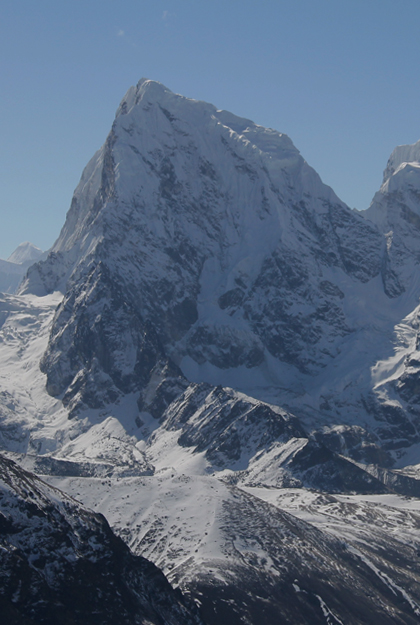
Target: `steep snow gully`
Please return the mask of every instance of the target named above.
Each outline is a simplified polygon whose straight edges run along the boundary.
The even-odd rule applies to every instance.
[[[381,187],[367,211],[351,211],[309,166],[287,136],[201,102],[176,95],[157,82],[143,79],[124,96],[107,140],[85,168],[60,235],[48,254],[30,267],[17,293],[0,293],[0,447],[2,451],[0,505],[0,608],[11,623],[165,623],[329,625],[415,625],[420,619],[420,307],[420,143],[398,147],[390,157]]]

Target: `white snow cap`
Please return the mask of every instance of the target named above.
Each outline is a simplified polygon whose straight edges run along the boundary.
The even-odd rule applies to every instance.
[[[383,184],[385,184],[398,168],[404,163],[420,163],[420,140],[413,144],[397,146],[393,151],[388,161],[386,169],[384,171]]]
[[[42,250],[31,243],[27,241],[22,243],[21,243],[9,257],[7,262],[12,262],[17,264],[21,264],[25,263],[29,261],[34,261],[38,260],[43,253]]]
[[[135,86],[130,87],[121,102],[116,113],[116,117],[126,114],[129,111],[143,99],[146,95],[151,100],[161,100],[164,94],[173,95],[172,92],[161,83],[157,81],[150,80],[146,78],[141,78]]]

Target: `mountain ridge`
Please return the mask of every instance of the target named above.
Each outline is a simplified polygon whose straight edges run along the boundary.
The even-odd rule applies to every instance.
[[[20,468],[12,461],[0,455],[0,542],[2,547],[0,558],[0,608],[3,616],[16,625],[30,625],[34,623],[56,624],[115,623],[126,624],[143,623],[187,623],[198,625],[202,623],[195,609],[189,606],[180,593],[173,590],[160,571],[144,558],[134,557],[123,542],[114,535],[103,516],[85,509],[73,499]]]

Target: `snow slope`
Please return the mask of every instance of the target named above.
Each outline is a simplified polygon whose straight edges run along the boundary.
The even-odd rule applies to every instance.
[[[92,507],[104,513],[120,536],[124,538],[135,552],[144,554],[160,566],[172,582],[194,597],[202,607],[204,618],[213,623],[274,623],[281,622],[305,624],[331,623],[417,623],[420,606],[420,582],[417,565],[419,545],[418,536],[420,517],[418,500],[416,511],[360,500],[354,502],[349,498],[326,496],[303,490],[255,488],[239,489],[214,478],[181,474],[174,468],[168,468],[151,477],[121,479],[114,483],[96,478],[54,478],[53,482],[72,493],[81,492]],[[331,621],[327,620],[325,610],[330,614]]]

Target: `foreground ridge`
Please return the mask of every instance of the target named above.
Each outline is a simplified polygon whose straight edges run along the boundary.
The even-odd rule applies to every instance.
[[[74,500],[20,468],[12,461],[0,455],[0,539],[1,543],[0,566],[0,611],[5,622],[19,624],[45,623],[58,624],[143,624],[184,623],[199,625],[201,621],[193,608],[188,609],[181,594],[173,590],[163,575],[153,564],[138,556],[133,556],[123,542],[114,535],[103,516],[86,510]]]

